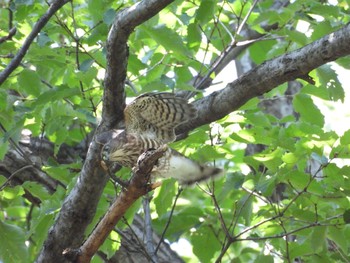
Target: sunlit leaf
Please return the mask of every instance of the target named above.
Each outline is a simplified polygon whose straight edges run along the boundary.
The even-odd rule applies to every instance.
[[[309,123],[314,124],[318,126],[323,127],[324,123],[324,117],[320,111],[314,104],[312,100],[309,96],[302,94],[300,94],[294,97],[293,104],[294,106],[296,111],[301,114],[301,119]]]
[[[159,44],[163,46],[166,50],[175,52],[178,55],[185,56],[190,54],[188,49],[185,46],[180,36],[173,31],[163,25],[163,26],[152,27],[152,28],[148,27],[144,27],[145,30],[149,36]]]
[[[214,18],[214,13],[216,5],[215,1],[213,0],[202,0],[199,7],[197,10],[196,16],[196,20],[203,24],[207,23],[209,21]]]
[[[156,198],[154,198],[154,205],[155,203],[157,213],[160,218],[162,216],[170,209],[173,202],[173,199],[175,195],[175,185],[173,180],[164,180],[162,184],[162,187],[159,188],[159,190],[158,194]]]
[[[193,245],[193,251],[195,255],[199,258],[201,262],[208,262],[212,258],[214,254],[221,246],[219,242],[217,240],[214,234],[210,229],[206,229],[200,228],[199,231],[194,232],[191,236],[191,241]]]
[[[29,261],[28,254],[28,249],[25,244],[25,236],[23,230],[17,226],[5,223],[0,220],[0,230],[1,234],[0,243],[0,259],[2,262],[11,263],[24,262],[24,263]]]
[[[187,39],[188,43],[187,44],[189,48],[197,48],[200,46],[202,37],[201,38],[201,33],[199,27],[196,23],[193,23],[189,25],[187,29],[187,35],[188,35]]]
[[[334,70],[328,65],[323,65],[317,69],[317,76],[319,77],[321,85],[322,85],[328,89],[330,99],[334,101],[341,100],[339,101],[344,102],[344,90],[338,79],[338,77]]]

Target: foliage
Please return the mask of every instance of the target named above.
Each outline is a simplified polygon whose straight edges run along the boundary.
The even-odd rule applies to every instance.
[[[225,169],[225,176],[217,181],[183,190],[171,214],[177,191],[177,183],[171,180],[164,182],[163,186],[155,191],[151,207],[154,230],[161,235],[169,219],[171,221],[164,237],[172,243],[185,238],[191,243],[192,255],[187,262],[216,262],[291,262],[295,259],[311,262],[340,262],[349,260],[349,221],[350,167],[347,160],[350,156],[350,129],[341,135],[324,129],[325,124],[324,115],[312,100],[316,97],[326,101],[344,101],[344,91],[333,68],[326,64],[310,74],[317,84],[313,85],[300,81],[304,87],[292,98],[296,113],[279,118],[269,113],[254,99],[237,111],[211,125],[196,129],[184,140],[174,143],[173,147],[193,159],[203,162],[214,162]],[[136,92],[193,90],[193,79],[198,75],[215,77],[211,64],[228,45],[240,43],[244,36],[234,33],[247,15],[246,26],[265,36],[250,45],[244,52],[257,64],[310,43],[349,22],[349,3],[339,0],[336,5],[323,1],[294,1],[284,8],[271,11],[274,1],[263,1],[256,5],[251,1],[177,1],[136,29],[129,39],[128,79],[132,85],[126,87],[127,96],[134,97]],[[104,70],[106,66],[105,43],[108,32],[117,11],[132,4],[133,1],[78,1],[65,5],[49,22],[33,43],[21,64],[0,89],[0,122],[7,132],[1,131],[0,159],[4,158],[10,147],[9,139],[19,142],[23,129],[29,130],[33,137],[46,137],[54,144],[55,157],[63,145],[74,147],[96,128],[101,111]],[[81,156],[74,156],[74,162],[63,164],[56,159],[49,159],[41,169],[65,185],[68,189],[59,188],[52,194],[37,183],[29,182],[13,187],[5,187],[0,193],[0,231],[5,238],[0,238],[0,262],[32,262],[38,254],[65,197],[75,182],[82,164]],[[9,40],[1,44],[0,54],[2,58],[0,68],[4,69],[13,55],[21,46],[37,20],[47,9],[46,1],[9,1],[7,8],[0,11],[0,35],[6,36],[9,23],[17,28],[17,33]],[[97,213],[88,233],[108,207],[108,203],[118,190],[110,182],[105,189]],[[113,232],[113,238],[106,241],[101,250],[110,256],[117,247],[115,240],[119,239]],[[286,86],[282,86],[261,97],[262,101],[273,101],[276,95],[284,97]],[[248,144],[262,146],[263,150],[247,156],[245,149]],[[27,192],[40,199],[42,204],[37,206],[24,197]],[[349,57],[336,61],[340,67],[348,67]],[[138,203],[126,217],[130,219],[140,207]],[[123,170],[116,175],[128,178],[130,170]],[[5,177],[0,176],[0,186],[6,182]],[[277,28],[265,30],[277,22]],[[93,262],[101,262],[96,256]]]

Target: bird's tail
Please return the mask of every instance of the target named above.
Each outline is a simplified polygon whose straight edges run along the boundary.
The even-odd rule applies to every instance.
[[[170,148],[167,154],[159,160],[159,164],[154,169],[152,172],[153,176],[170,177],[175,178],[181,185],[186,186],[190,186],[196,184],[194,183],[205,181],[223,175],[223,170],[218,168],[200,164],[184,156],[178,152]]]

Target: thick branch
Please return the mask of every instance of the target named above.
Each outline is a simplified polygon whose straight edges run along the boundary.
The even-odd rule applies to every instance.
[[[147,1],[142,1],[120,12],[117,16],[109,33],[107,41],[107,66],[104,83],[105,84],[105,88],[103,100],[103,106],[102,119],[108,130],[109,129],[114,128],[123,118],[123,111],[125,107],[125,103],[124,84],[126,77],[128,53],[127,41],[134,28],[152,17],[169,4],[173,2],[173,0],[149,0]]]
[[[62,255],[63,250],[68,247],[78,247],[84,238],[84,232],[86,228],[91,222],[95,213],[99,198],[102,193],[104,187],[108,180],[108,177],[101,167],[99,161],[99,157],[101,149],[101,145],[93,141],[90,146],[81,174],[78,179],[76,184],[63,204],[60,212],[54,224],[49,231],[48,236],[45,242],[42,250],[37,262],[68,262]]]
[[[48,10],[39,20],[35,25],[33,29],[26,39],[22,46],[17,53],[13,59],[7,66],[0,74],[0,86],[16,68],[17,68],[27,52],[31,44],[35,38],[42,29],[47,23],[54,14],[57,11],[64,5],[68,2],[70,1],[68,0],[56,0],[56,1],[52,3]]]
[[[350,23],[339,30],[311,43],[304,47],[265,62],[243,75],[233,82],[227,85],[225,89],[214,93],[195,102],[194,103],[199,113],[197,119],[180,126],[177,130],[177,134],[185,133],[202,125],[210,123],[223,117],[242,106],[250,99],[265,93],[286,82],[300,78],[305,78],[309,72],[326,63],[337,59],[344,56],[350,55]]]
[[[160,184],[149,185],[148,182],[150,173],[156,161],[163,155],[167,148],[164,147],[157,150],[147,152],[140,156],[137,167],[134,171],[134,176],[131,178],[130,183],[126,189],[121,192],[121,193],[113,203],[107,212],[89,237],[78,250],[72,249],[65,249],[64,255],[75,262],[90,262],[92,257],[103,243],[118,222],[133,203],[140,197],[157,187]]]
[[[64,202],[55,223],[49,231],[48,237],[40,254],[37,262],[68,262],[62,255],[63,250],[68,247],[79,247],[84,237],[85,230],[92,220],[95,214],[99,198],[108,179],[107,175],[100,165],[100,159],[101,145],[94,138],[90,145],[81,174],[76,184],[69,195]],[[173,0],[145,0],[121,12],[117,16],[108,37],[107,44],[107,66],[105,80],[105,89],[103,101],[103,106],[102,121],[95,134],[96,135],[113,127],[122,117],[122,112],[124,105],[124,83],[126,74],[127,46],[126,44],[128,37],[135,27],[159,12],[163,8]]]

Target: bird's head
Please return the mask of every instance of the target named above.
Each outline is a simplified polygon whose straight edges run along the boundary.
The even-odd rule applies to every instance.
[[[130,160],[130,147],[130,142],[128,142],[128,138],[125,133],[126,132],[122,132],[107,142],[103,147],[101,153],[101,157],[104,162],[115,162],[120,165],[122,166],[131,167],[134,165],[133,160]]]
[[[109,162],[110,148],[110,146],[107,142],[107,144],[103,146],[101,153],[101,159],[106,162]]]

